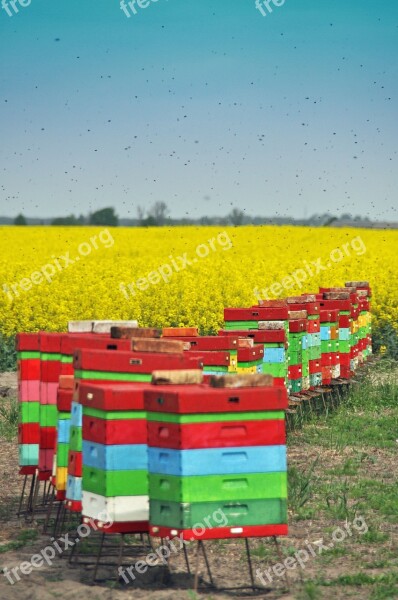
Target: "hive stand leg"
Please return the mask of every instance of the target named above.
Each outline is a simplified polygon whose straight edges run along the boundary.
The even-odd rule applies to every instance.
[[[284,559],[280,546],[278,538],[274,535],[273,537],[274,542],[278,556],[278,558],[280,563],[283,564]],[[287,570],[285,568],[285,575],[284,573],[287,590],[290,591],[290,582],[287,574]]]
[[[54,535],[58,534],[62,534],[64,526],[66,518],[66,514],[67,510],[65,504],[63,504],[59,517],[58,521],[55,526]]]
[[[324,394],[322,392],[321,396],[324,409],[325,413],[326,417],[327,416],[329,411],[328,412],[328,407],[326,402]]]
[[[35,486],[32,498],[31,509],[31,517],[33,521],[35,510],[36,510],[38,494],[39,494],[40,482],[39,478],[37,478],[35,484]]]
[[[55,498],[55,488],[53,488],[50,499],[46,517],[45,522],[43,528],[43,533],[46,534],[48,526],[52,512]]]
[[[97,579],[97,575],[99,564],[102,554],[102,550],[105,538],[105,533],[101,533],[101,539],[97,556],[93,574],[93,583],[95,583]]]
[[[199,562],[199,555],[200,543],[199,541],[197,542],[196,555],[195,575],[194,582],[194,590],[195,594],[197,593],[198,589],[198,582]]]
[[[119,569],[122,565],[123,564],[124,544],[125,538],[124,534],[120,534],[120,543],[118,559],[117,564],[117,573],[119,573]],[[143,541],[143,537],[141,533],[141,541]]]
[[[308,397],[307,399],[308,403],[310,416],[312,417],[314,413],[312,403],[312,401],[311,397]]]
[[[46,482],[45,480],[42,494],[42,498],[41,505],[43,505],[44,506],[46,502],[47,486],[47,480]]]
[[[189,559],[187,551],[185,544],[184,543],[183,549],[185,562],[186,564],[188,574],[191,575],[191,571],[190,566]]]
[[[199,562],[200,550],[202,551],[206,566],[211,586],[214,587],[214,583],[211,571],[204,544],[202,540],[199,540],[197,544],[196,559],[196,565],[194,585],[194,591],[196,592],[198,591],[199,573]]]
[[[210,569],[210,565],[208,560],[206,551],[205,550],[205,546],[202,540],[201,542],[202,550],[204,557],[208,574],[211,585],[214,586],[214,584],[211,571]]]
[[[248,563],[251,586],[253,591],[254,592],[256,588],[255,583],[251,558],[249,542],[248,538],[245,538],[245,542],[246,554]]]
[[[75,561],[77,564],[79,556],[78,543],[75,542],[73,546],[72,547],[68,560],[68,562],[71,566],[74,561],[75,556],[76,554],[76,561]]]
[[[336,392],[338,401],[338,407],[341,404],[342,400],[342,396],[340,392],[340,387],[339,385],[335,387]]]
[[[145,534],[147,540],[148,548],[149,549],[153,551],[155,551],[155,548],[154,548],[151,536],[149,534]]]
[[[19,505],[17,513],[17,517],[20,517],[22,507],[25,494],[25,490],[27,482],[28,475],[25,475],[24,478],[23,486],[21,494],[20,499]]]
[[[55,537],[57,533],[58,529],[58,526],[60,523],[65,510],[65,506],[63,502],[60,502],[57,511],[54,524],[53,531],[53,536]]]
[[[31,485],[29,494],[27,502],[27,505],[26,514],[33,511],[33,501],[34,493],[36,482],[37,475],[36,472],[35,473],[32,477]]]

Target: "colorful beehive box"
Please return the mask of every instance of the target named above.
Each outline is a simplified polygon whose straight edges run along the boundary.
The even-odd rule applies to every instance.
[[[67,436],[63,435],[63,440],[61,446],[57,445],[57,461],[54,468],[56,473],[55,482],[55,486],[57,490],[57,497],[61,497],[65,495],[68,472],[69,452],[69,444],[71,421],[71,415],[73,395],[73,389],[61,390],[61,381],[74,381],[73,353],[79,348],[92,349],[101,350],[129,350],[132,344],[127,340],[113,340],[107,334],[87,333],[70,333],[61,335],[61,367],[60,386],[58,390],[58,395],[63,406],[62,411],[58,405],[58,439],[60,434],[60,430],[69,432]],[[81,464],[72,461],[69,475],[72,477],[81,477]],[[64,464],[60,465],[58,460],[63,461],[66,454],[66,470],[64,470]]]
[[[262,368],[264,356],[264,346],[261,344],[254,345],[250,339],[250,345],[246,346],[243,345],[243,340],[240,340],[237,355],[237,373],[262,373]]]
[[[333,311],[338,311],[338,352],[340,368],[340,373],[339,377],[343,379],[349,379],[353,373],[351,369],[351,331],[352,327],[351,304],[351,299],[350,292],[341,288],[321,288],[322,299],[320,299],[320,303],[322,310]]]
[[[65,499],[68,465],[69,438],[70,434],[70,418],[72,399],[73,395],[74,381],[73,375],[61,375],[59,379],[59,385],[57,395],[57,409],[58,413],[57,432],[56,458],[55,471],[55,479],[56,497],[59,501]]]
[[[112,327],[138,328],[138,322],[135,320],[124,321],[104,320],[82,320],[78,321],[68,321],[68,332],[76,334],[99,334],[110,335]]]
[[[355,289],[358,297],[358,308],[359,312],[358,323],[358,336],[359,362],[362,362],[367,359],[372,352],[371,323],[371,305],[370,303],[372,294],[369,282],[365,281],[352,281],[345,284],[346,288]]]
[[[222,336],[187,336],[175,337],[189,344],[189,350],[199,352],[227,352],[229,355],[229,363],[227,367],[224,363],[220,372],[236,372],[237,366],[238,336],[232,335],[226,335]],[[217,371],[217,369],[207,369],[204,361],[204,372],[211,371]]]
[[[288,298],[289,306],[291,310],[299,312],[305,311],[306,315],[306,331],[302,336],[302,390],[313,389],[322,384],[321,350],[320,327],[320,306],[318,301],[316,295],[307,293],[295,298]]]
[[[59,382],[59,378],[61,374],[61,333],[48,333],[40,332],[40,351],[41,371],[40,394],[40,432],[39,455],[39,475],[42,480],[50,479],[53,473],[57,434],[58,413],[57,406],[57,395]]]
[[[107,521],[113,523],[112,532],[148,532],[149,520],[147,430],[146,413],[144,407],[144,391],[150,385],[133,383],[120,385],[98,385],[80,384],[79,389],[79,401],[83,408],[82,477],[82,515],[84,521],[93,521],[100,527],[105,515]]]
[[[16,339],[18,383],[19,417],[18,433],[19,453],[19,464],[21,468],[21,474],[31,474],[38,467],[39,463],[40,419],[40,349],[39,335],[32,333],[20,333]]]
[[[145,404],[148,415],[148,455],[150,510],[150,534],[161,537],[182,535],[186,539],[198,539],[283,535],[287,533],[287,504],[285,410],[287,406],[287,393],[283,387],[269,387],[228,389],[199,386],[164,386],[145,392]]]
[[[79,383],[86,383],[94,384],[103,383],[110,383],[117,385],[128,383],[150,383],[154,370],[167,370],[196,369],[200,368],[201,361],[186,354],[168,354],[106,350],[90,350],[83,349],[75,351],[73,367],[74,365],[76,383],[74,398],[72,404],[69,450],[68,475],[66,494],[67,506],[71,511],[80,511],[82,494],[82,432],[83,418],[82,407],[79,403]],[[121,339],[112,342],[127,343],[131,345],[133,341]]]
[[[276,322],[287,321],[288,317],[288,310],[286,305],[284,304],[278,306],[255,306],[251,308],[224,308],[224,329],[228,331],[241,330],[256,330],[266,328],[260,324],[264,322],[272,321]]]
[[[332,378],[332,352],[331,329],[331,311],[327,310],[320,310],[321,330],[321,349],[322,353],[321,357],[322,371],[322,381],[323,385],[330,385]]]
[[[224,375],[230,371],[230,353],[227,351],[222,351],[218,350],[210,351],[190,350],[186,353],[192,357],[200,359],[203,365],[203,373],[206,375]]]
[[[303,347],[306,343],[307,326],[306,311],[299,311],[301,318],[296,319],[293,312],[293,317],[289,321],[288,346],[288,391],[293,394],[301,392],[303,389]],[[308,377],[308,385],[307,389],[309,389],[309,374]]]
[[[280,322],[280,329],[228,331],[223,330],[218,333],[222,336],[227,335],[233,336],[237,335],[241,339],[252,339],[254,346],[261,345],[264,349],[263,362],[261,366],[261,373],[273,376],[273,385],[279,385],[286,386],[287,382],[288,360],[288,354],[287,350],[288,346],[287,335],[284,322]]]

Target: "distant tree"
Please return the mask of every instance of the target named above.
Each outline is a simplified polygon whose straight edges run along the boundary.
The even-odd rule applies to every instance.
[[[164,202],[156,202],[151,208],[149,212],[148,218],[151,217],[154,219],[156,225],[160,226],[164,224],[166,220],[169,210],[167,206]]]
[[[142,225],[145,218],[145,211],[143,207],[139,205],[138,205],[136,210],[137,214],[137,218],[140,226],[141,225]]]
[[[26,226],[27,224],[26,218],[21,214],[19,214],[14,220],[14,225],[21,226]]]
[[[231,224],[235,226],[240,226],[243,224],[244,218],[245,217],[244,212],[237,208],[234,208],[229,215],[228,218]]]
[[[89,225],[104,225],[114,227],[118,226],[118,218],[113,207],[108,207],[103,209],[102,209],[91,214],[89,218]]]
[[[338,220],[337,217],[333,216],[330,216],[324,224],[324,225],[322,226],[327,227],[331,225]]]
[[[149,227],[158,226],[158,222],[156,220],[154,216],[150,215],[144,219],[141,220],[141,226],[145,227]]]
[[[343,213],[345,214],[341,215],[340,220],[347,221],[353,220],[352,219],[352,215],[349,213]]]
[[[80,225],[82,225],[86,224],[86,218],[82,213],[77,219],[77,223]]]
[[[79,224],[77,219],[76,219],[75,215],[72,214],[66,217],[60,217],[56,218],[51,221],[51,225],[56,226],[75,226]]]

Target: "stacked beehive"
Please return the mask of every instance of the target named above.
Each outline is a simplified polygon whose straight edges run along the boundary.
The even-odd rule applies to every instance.
[[[308,379],[308,388],[303,388],[303,360],[305,364],[306,373],[310,371],[307,358],[303,359],[303,350],[307,343],[307,312],[304,310],[290,310],[289,313],[288,354],[288,389],[289,393],[298,393],[305,389],[309,389],[309,376],[305,375]],[[287,300],[289,307],[294,308],[301,299],[300,297],[289,297]]]
[[[261,366],[261,373],[273,376],[273,385],[280,385],[285,386],[287,381],[288,355],[287,349],[288,349],[287,333],[283,322],[281,322],[280,328],[244,331],[227,331],[223,330],[219,331],[219,336],[238,336],[238,339],[252,339],[254,346],[261,345],[264,349],[263,362]],[[272,325],[279,322],[271,321]]]
[[[40,436],[39,459],[39,478],[43,480],[49,480],[53,474],[55,450],[56,448],[58,415],[57,404],[57,395],[59,382],[59,378],[61,374],[61,340],[62,334],[56,333],[48,333],[40,332],[40,339],[41,380],[40,387]]]
[[[173,338],[184,342],[189,345],[189,351],[199,353],[204,356],[203,365],[203,372],[206,374],[220,375],[228,372],[237,373],[238,336],[234,335],[214,336],[181,336],[177,335]],[[218,363],[213,366],[206,363],[206,353],[225,353],[230,357],[228,359],[225,355],[221,354]]]
[[[19,445],[19,464],[21,468],[21,474],[29,475],[34,473],[39,463],[39,451],[40,431],[39,427],[40,417],[40,355],[39,334],[19,334],[16,341],[17,355],[19,414],[18,441]]]
[[[291,317],[295,314],[296,320],[305,319],[306,323],[305,327],[302,332],[295,334],[301,339],[302,359],[302,390],[305,391],[313,388],[322,383],[321,370],[321,352],[319,310],[319,306],[315,295],[311,294],[304,294],[301,296],[288,298],[289,307],[292,312]]]
[[[288,364],[285,346],[288,332],[288,309],[286,301],[273,300],[269,301],[262,301],[261,305],[246,309],[224,308],[224,333],[239,332],[239,336],[249,337],[253,332],[264,332],[263,337],[266,341],[260,343],[260,337],[254,338],[256,348],[264,343],[269,345],[263,347],[263,352],[261,358],[262,362],[256,365],[256,371],[272,375],[275,379],[275,384],[280,385],[283,379],[287,383]]]
[[[228,351],[216,350],[203,351],[199,350],[189,350],[187,353],[192,357],[201,359],[203,366],[203,373],[206,375],[222,375],[228,373],[230,369],[230,354]]]
[[[146,413],[144,409],[144,391],[148,386],[140,384],[118,385],[95,385],[81,384],[79,388],[79,401],[83,408],[83,473],[82,512],[86,521],[93,521],[100,529],[102,523],[100,515],[107,515],[107,519],[115,525],[111,531],[126,532],[139,532],[148,531],[149,513],[147,451],[147,430]]]
[[[153,371],[164,369],[173,371],[178,370],[199,368],[200,360],[183,354],[183,345],[178,342],[166,342],[167,345],[172,343],[173,352],[179,350],[178,354],[167,351],[163,353],[151,351],[153,347],[158,347],[158,343],[162,344],[162,340],[149,341],[132,339],[114,339],[114,343],[128,343],[134,350],[130,352],[109,350],[79,350],[75,352],[74,361],[75,379],[82,383],[111,383],[115,385],[130,383],[147,383],[151,381]],[[82,470],[82,429],[84,412],[79,401],[79,386],[76,386],[72,409],[72,417],[70,433],[69,469],[66,494],[67,506],[70,510],[81,511],[82,487],[82,478],[84,474]]]
[[[215,389],[206,385],[192,386],[163,386],[145,393],[145,405],[148,412],[149,478],[150,508],[150,533],[161,537],[181,535],[189,539],[196,539],[282,535],[287,533],[285,419],[284,411],[287,406],[287,391],[281,387],[267,387],[231,389],[227,388]],[[218,520],[221,513],[223,520]]]
[[[59,385],[57,393],[57,410],[58,414],[57,429],[56,459],[55,470],[55,480],[56,498],[63,501],[65,497],[67,478],[70,429],[70,415],[74,383],[74,379],[72,375],[61,375],[59,379]]]
[[[339,353],[340,349],[339,338],[339,311],[335,309],[329,311],[330,340],[331,360],[331,380],[340,378],[340,357]]]
[[[69,333],[61,335],[61,365],[60,388],[62,382],[68,381],[73,390],[57,390],[63,409],[58,408],[59,414],[59,420],[58,427],[68,432],[67,437],[63,436],[63,441],[57,452],[57,463],[55,467],[55,486],[57,490],[57,497],[61,498],[65,496],[67,484],[67,476],[70,475],[69,485],[71,494],[74,487],[79,491],[74,495],[79,495],[80,484],[79,479],[75,482],[75,478],[81,478],[81,462],[76,454],[80,451],[79,435],[76,429],[80,430],[78,419],[81,409],[74,408],[74,421],[71,425],[71,418],[73,399],[73,391],[75,384],[73,358],[74,351],[78,348],[95,349],[100,349],[116,351],[122,349],[127,350],[131,347],[127,340],[114,340],[109,337],[109,332],[112,322],[97,322],[94,327],[95,331],[86,333]],[[71,428],[73,429],[72,442],[73,449],[69,452],[69,441],[71,437]],[[58,462],[58,456],[63,463],[65,454],[67,461],[65,467]],[[80,323],[80,329],[88,328],[86,322]],[[77,322],[72,325],[72,329],[78,329]],[[108,334],[101,333],[105,330]],[[73,497],[68,499],[73,501]],[[74,506],[70,503],[69,507]],[[78,508],[79,504],[74,505]]]
[[[343,379],[349,379],[353,373],[351,370],[351,332],[352,328],[351,301],[351,296],[350,291],[343,288],[320,288],[320,303],[322,311],[327,311],[331,316],[329,318],[337,319],[336,325],[338,332],[338,349],[339,377]]]
[[[369,282],[363,281],[352,281],[345,284],[346,288],[355,290],[358,298],[358,310],[357,331],[352,332],[357,333],[358,355],[358,362],[361,363],[372,353],[371,332],[371,314],[370,310],[371,290]],[[353,323],[353,329],[357,329],[356,328]]]
[[[246,374],[262,373],[262,369],[264,354],[264,346],[260,344],[255,345],[251,339],[246,340],[239,340],[237,356],[237,373]]]

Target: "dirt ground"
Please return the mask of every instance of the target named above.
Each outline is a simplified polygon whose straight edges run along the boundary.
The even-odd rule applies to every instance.
[[[128,585],[122,585],[112,578],[116,570],[101,569],[98,574],[105,579],[101,584],[92,585],[93,567],[79,564],[69,565],[67,557],[56,558],[51,566],[43,566],[13,585],[1,574],[2,569],[16,567],[49,545],[49,535],[42,535],[43,518],[30,522],[16,516],[18,501],[22,486],[22,478],[18,476],[17,440],[10,442],[0,441],[0,600],[52,600],[58,598],[69,600],[127,600],[131,599],[164,600],[226,599],[247,597],[241,592],[193,592],[193,578],[187,575],[182,552],[173,557],[170,564],[171,576],[163,567],[154,567],[140,580]],[[331,554],[308,561],[304,570],[297,569],[289,571],[290,591],[286,591],[285,578],[275,578],[269,587],[255,597],[270,599],[281,598],[285,600],[318,598],[338,600],[348,598],[374,598],[361,588],[341,585],[313,589],[311,582],[320,577],[333,580],[351,573],[360,573],[364,564],[368,565],[367,574],[380,574],[376,562],[382,547],[364,544],[355,534]],[[227,587],[240,586],[249,580],[243,540],[206,542],[206,546],[213,575],[218,585]],[[302,515],[301,520],[291,519],[288,537],[280,541],[285,558],[305,546],[306,540],[313,542],[321,538],[330,539],[332,531],[344,524],[344,519],[325,515],[319,514]],[[304,443],[299,432],[296,440],[289,449],[289,466],[305,471],[321,454],[323,462],[316,468],[323,473],[344,464],[352,457],[351,449],[329,450]],[[280,561],[272,540],[251,540],[250,544],[253,551],[253,568],[264,570]],[[377,456],[363,465],[369,479],[380,474],[380,469],[386,471],[381,476],[388,479],[396,468],[396,457],[386,450],[377,449]],[[387,523],[383,525],[386,536],[383,552],[398,556],[398,529],[395,523]],[[6,374],[0,377],[0,389],[10,388],[8,394],[14,394],[16,387],[15,375]],[[191,566],[195,565],[194,547],[189,552]],[[200,574],[206,579],[205,565],[201,558]],[[142,548],[140,558],[144,558],[150,550]]]

